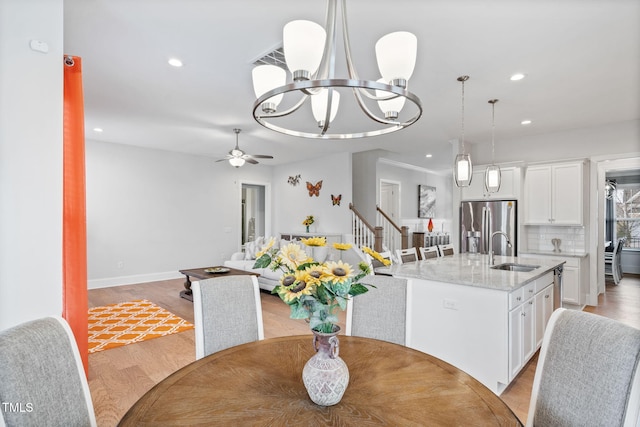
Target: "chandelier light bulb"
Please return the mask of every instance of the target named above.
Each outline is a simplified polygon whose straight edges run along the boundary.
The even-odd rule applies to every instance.
[[[405,87],[414,70],[417,54],[417,37],[412,33],[403,31],[388,34],[380,38],[375,45],[376,56],[379,70],[385,83]]]
[[[326,116],[328,101],[329,89],[322,89],[319,93],[311,96],[311,100],[312,112],[314,117],[318,123],[319,127],[323,127]],[[340,95],[337,91],[332,89],[331,112],[329,120],[329,123],[333,122],[337,114],[339,105]]]
[[[256,97],[260,97],[265,93],[286,83],[286,72],[284,69],[274,65],[261,65],[256,67],[252,71],[252,77],[254,90]],[[278,106],[283,98],[284,94],[280,94],[272,97],[262,104],[262,110],[268,113],[272,113],[276,111]]]
[[[322,59],[326,36],[324,28],[315,22],[304,20],[296,20],[288,23],[284,26],[283,33],[283,48],[286,62],[289,69],[294,77],[294,81],[303,80],[308,80],[317,70]]]
[[[378,105],[381,110],[385,115],[385,119],[394,120],[398,118],[400,112],[404,106],[406,98],[400,96],[396,96],[389,99],[384,99],[378,100]],[[381,98],[389,97],[389,93],[379,90],[375,90],[376,97]],[[385,83],[383,79],[379,79],[378,82]]]

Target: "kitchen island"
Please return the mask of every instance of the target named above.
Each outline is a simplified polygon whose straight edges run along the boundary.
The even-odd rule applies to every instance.
[[[562,299],[553,296],[562,292],[558,285],[554,286],[554,271],[562,266],[563,262],[543,259],[496,256],[494,266],[489,265],[488,255],[472,254],[460,254],[410,263],[392,265],[384,273],[411,280],[408,311],[410,334],[408,346],[433,355],[469,373],[497,394],[501,394],[539,348],[549,317]],[[507,268],[529,271],[513,271],[497,269],[501,265]]]

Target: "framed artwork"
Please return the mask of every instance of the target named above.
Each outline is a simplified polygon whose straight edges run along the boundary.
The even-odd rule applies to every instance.
[[[423,185],[419,185],[419,201],[418,218],[431,218],[435,217],[436,190],[436,188],[431,186]]]

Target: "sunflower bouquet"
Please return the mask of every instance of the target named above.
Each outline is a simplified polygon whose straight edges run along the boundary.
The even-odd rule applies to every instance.
[[[320,263],[309,257],[301,245],[297,243],[290,243],[282,246],[279,250],[274,248],[273,239],[258,253],[254,268],[269,268],[274,271],[280,269],[284,272],[279,283],[271,293],[279,295],[282,300],[290,306],[290,318],[295,319],[306,319],[309,323],[311,329],[319,332],[330,333],[334,331],[334,326],[338,321],[336,313],[337,309],[345,310],[348,299],[368,291],[367,287],[357,282],[363,277],[370,274],[370,267],[364,262],[359,263],[359,272],[356,273],[350,264],[339,261],[331,261]],[[314,237],[300,241],[307,247],[326,246],[326,239]],[[333,247],[338,250],[345,251],[351,248],[351,244],[334,243]]]

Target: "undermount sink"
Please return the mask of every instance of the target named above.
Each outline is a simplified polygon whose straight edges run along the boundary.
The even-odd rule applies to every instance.
[[[497,265],[490,267],[493,269],[509,271],[522,272],[529,272],[539,267],[540,266],[534,265],[530,265],[511,263],[505,263]]]

